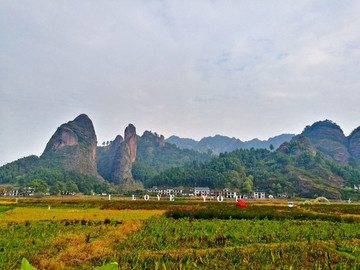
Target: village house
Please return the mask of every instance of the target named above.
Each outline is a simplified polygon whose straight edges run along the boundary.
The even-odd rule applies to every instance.
[[[176,195],[184,193],[182,189],[178,187],[174,188],[159,188],[155,186],[154,186],[151,188],[147,189],[147,192],[151,193],[155,193],[161,195]]]
[[[174,190],[174,194],[178,194],[177,195],[181,194],[182,196],[183,192],[182,188],[178,187],[176,187],[172,190]]]
[[[257,191],[258,192],[254,192],[254,199],[265,199],[266,197],[265,196],[265,192],[261,192]]]
[[[158,191],[158,187],[156,186],[151,187],[153,188],[149,188],[148,187],[147,192],[152,193],[157,193]]]
[[[216,189],[212,190],[210,192],[211,197],[216,197],[224,195],[222,194],[224,193],[220,190]]]
[[[3,196],[9,196],[13,197],[24,196],[33,196],[35,189],[30,187],[23,188],[17,187],[15,188],[14,188],[8,192],[5,191],[3,194]]]
[[[60,191],[60,194],[63,195],[70,195],[74,196],[76,194],[74,192],[66,191]],[[105,195],[107,194],[103,195],[103,196],[107,196]]]
[[[197,196],[209,196],[210,194],[210,188],[206,187],[195,187],[194,190],[194,195]]]
[[[236,193],[235,191],[231,190],[228,188],[224,188],[223,191],[223,196],[226,198],[234,198],[234,197]]]
[[[189,189],[185,189],[182,191],[182,195],[187,196],[194,196],[193,190],[194,192],[193,188],[187,188]]]

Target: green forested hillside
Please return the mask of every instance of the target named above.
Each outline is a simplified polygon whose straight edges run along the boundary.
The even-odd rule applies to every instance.
[[[197,162],[208,160],[212,157],[207,154],[187,149],[180,149],[175,144],[165,143],[163,145],[159,145],[159,137],[157,134],[153,134],[149,132],[145,132],[143,136],[138,138],[137,141],[136,160],[132,165],[132,175],[134,179],[144,182],[161,172],[172,167],[183,167],[186,163],[196,160]],[[97,148],[97,163],[98,171],[103,178],[109,181],[111,169],[111,151],[113,142],[109,145]]]
[[[154,185],[159,186],[182,186],[186,187],[203,186],[207,186],[211,188],[220,188],[229,187],[243,194],[249,194],[256,190],[265,191],[269,194],[285,193],[290,196],[295,195],[305,197],[324,196],[330,198],[339,199],[350,195],[356,196],[352,188],[354,184],[360,184],[360,171],[350,166],[343,166],[329,160],[325,159],[322,153],[313,154],[312,148],[307,147],[308,140],[305,138],[300,140],[294,140],[290,143],[286,143],[276,151],[272,152],[265,149],[236,150],[230,153],[223,153],[209,161],[201,162],[193,162],[187,165],[184,169],[174,168],[165,171],[145,182],[146,186],[150,187]]]
[[[151,167],[158,172],[160,172],[166,169],[173,167],[182,167],[186,163],[193,161],[203,161],[208,160],[212,157],[208,154],[202,153],[192,150],[186,149],[179,149],[175,144],[166,143],[161,147],[157,146],[154,142],[150,141],[139,141],[137,150],[136,163],[141,163]]]
[[[89,195],[92,190],[99,193],[105,191],[108,185],[100,182],[96,177],[89,176],[76,171],[67,171],[62,168],[61,163],[61,156],[57,160],[52,153],[51,158],[50,158],[45,155],[40,158],[36,156],[29,156],[7,164],[0,168],[0,184],[5,185],[11,185],[19,187],[27,187],[31,186],[32,181],[36,179],[41,179],[47,183],[52,193],[57,193],[61,191],[76,192],[82,192]]]

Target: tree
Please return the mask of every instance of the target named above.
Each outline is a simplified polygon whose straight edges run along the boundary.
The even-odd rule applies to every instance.
[[[272,145],[271,143],[269,147],[272,152],[274,149],[273,143]]]
[[[51,194],[58,194],[62,191],[65,191],[66,190],[66,186],[65,183],[58,181],[54,183],[54,185],[50,187],[50,190],[49,190]]]
[[[36,192],[44,193],[48,191],[48,185],[44,180],[38,179],[34,179],[30,184],[29,186],[35,189]]]
[[[13,190],[13,186],[9,185],[5,187],[6,192],[9,192]]]
[[[249,175],[243,183],[241,188],[242,192],[246,193],[247,194],[251,194],[253,191],[253,176],[251,175]]]
[[[66,183],[66,187],[67,191],[72,192],[79,192],[78,186],[72,181],[67,181]],[[84,187],[84,192],[85,194],[85,189],[86,189],[86,193],[89,193],[88,189],[85,188]]]
[[[54,185],[50,187],[49,192],[54,195],[59,194],[59,188],[58,190],[57,186]]]

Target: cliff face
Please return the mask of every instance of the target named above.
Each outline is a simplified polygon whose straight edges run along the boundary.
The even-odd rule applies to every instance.
[[[322,152],[329,158],[341,164],[347,164],[350,156],[349,152],[347,148],[347,139],[344,134],[340,127],[331,121],[326,120],[324,121],[320,121],[315,123],[311,126],[307,126],[304,130],[301,135],[305,136],[310,139],[313,144],[315,145],[316,149]]]
[[[358,159],[360,159],[360,127],[359,127],[353,131],[348,138],[349,144],[349,146],[348,146],[350,154]]]
[[[133,164],[137,159],[139,148],[140,150],[140,159],[145,157],[143,155],[151,155],[154,150],[158,148],[163,148],[165,145],[164,136],[155,134],[154,134],[146,130],[141,137],[136,134],[136,127],[130,123],[125,130],[124,135],[124,140],[119,134],[111,144],[103,147],[98,147],[97,161],[99,172],[103,177],[116,185],[122,186],[125,190],[136,189],[140,187],[141,183],[134,181],[132,173]]]
[[[126,146],[126,151],[129,156],[130,161],[131,163],[135,162],[136,156],[136,151],[137,147],[136,142],[136,129],[134,125],[130,124],[129,124],[127,128],[125,129],[125,133],[124,142]]]
[[[97,172],[96,155],[96,150],[97,140],[94,128],[92,122],[88,116],[84,114],[81,114],[72,121],[62,125],[58,128],[47,144],[44,152],[41,157],[44,158],[51,158],[55,157],[61,159],[63,168],[66,170],[74,170],[90,176],[94,176],[100,179],[102,179]]]
[[[109,181],[110,181],[111,177],[111,171],[115,157],[116,154],[123,140],[122,136],[118,135],[119,136],[116,136],[115,140],[110,143],[112,144],[102,147],[97,147],[97,153],[96,158],[98,171],[101,176],[105,179]]]
[[[136,156],[136,150],[137,146],[136,141],[136,128],[130,123],[126,129],[125,128],[125,133],[124,140],[116,145],[112,144],[114,146],[114,150],[115,154],[112,163],[110,180],[117,185],[133,185],[134,181],[132,177],[132,163],[135,162]]]

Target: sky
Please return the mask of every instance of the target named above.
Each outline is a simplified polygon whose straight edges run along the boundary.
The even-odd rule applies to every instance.
[[[81,113],[87,114],[93,121],[99,145],[104,141],[113,140],[117,134],[123,135],[125,127],[130,123],[134,124],[139,135],[147,129],[167,137],[172,135],[199,140],[203,137],[219,134],[247,141],[254,138],[265,139],[284,133],[301,133],[305,126],[320,120],[330,119],[340,125],[346,136],[360,125],[360,0],[297,0],[224,0],[220,1],[174,0],[170,1],[144,0],[104,0],[50,1],[0,0],[0,165],[32,154],[41,155],[49,139],[60,125],[72,120]]]

